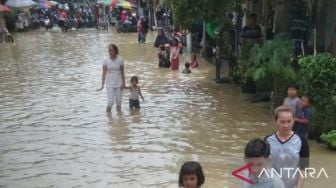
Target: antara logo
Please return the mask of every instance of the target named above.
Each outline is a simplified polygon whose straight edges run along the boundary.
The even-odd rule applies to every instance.
[[[263,168],[261,172],[259,173],[258,178],[259,178],[263,175],[268,178],[272,178],[276,177],[281,178],[285,177],[290,178],[295,178],[293,177],[299,176],[303,178],[303,179],[310,178],[317,179],[323,177],[327,178],[328,180],[329,176],[324,168],[322,168],[318,170],[314,168],[306,168],[303,170],[298,169],[300,168],[282,168],[278,171],[273,168]],[[250,174],[252,170],[253,163],[248,163],[248,164],[233,171],[232,174],[233,176],[246,182],[250,184],[254,184],[254,182],[246,177],[242,176],[240,173],[246,170],[248,170],[248,174]]]
[[[299,176],[304,179],[309,177],[314,179],[318,179],[319,178],[323,175],[325,178],[329,178],[329,177],[325,169],[323,168],[319,169],[321,170],[317,170],[314,168],[306,168],[303,170],[302,170],[298,168],[282,168],[278,171],[272,168],[270,168],[270,171],[268,171],[264,168],[260,173],[258,177],[259,179],[263,174],[268,178],[272,178],[276,176],[280,178],[285,177],[290,178],[294,178],[297,176]]]
[[[248,170],[249,174],[250,174],[252,169],[253,163],[248,163],[248,164],[242,167],[237,169],[232,172],[232,175],[239,179],[240,179],[250,184],[254,184],[254,182],[246,177],[245,177],[241,175],[240,176],[240,172],[245,171],[243,170]]]

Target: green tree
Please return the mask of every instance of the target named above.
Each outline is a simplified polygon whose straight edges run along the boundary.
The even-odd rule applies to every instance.
[[[247,65],[247,69],[245,77],[248,78],[252,77],[256,84],[257,90],[266,91],[273,91],[273,101],[275,106],[280,106],[284,97],[285,99],[286,90],[287,86],[291,83],[295,82],[296,78],[296,74],[292,66],[292,62],[291,58],[293,53],[293,46],[291,41],[277,39],[266,41],[262,46],[256,45],[252,48],[249,55],[249,59]]]
[[[176,25],[177,24],[186,29],[191,29],[193,25],[201,21],[203,21],[215,23],[222,27],[228,23],[228,19],[226,17],[226,12],[233,12],[240,4],[241,0],[224,0],[226,1],[211,0],[164,0],[164,4],[171,8]]]

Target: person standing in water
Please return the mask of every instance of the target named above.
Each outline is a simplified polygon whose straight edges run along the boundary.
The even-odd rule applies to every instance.
[[[196,54],[194,54],[193,56],[192,54],[190,66],[192,68],[196,68],[200,65],[198,63]]]
[[[125,82],[124,63],[123,59],[118,55],[119,53],[118,48],[115,44],[111,44],[108,48],[109,55],[110,57],[103,62],[102,81],[102,85],[100,89],[97,90],[102,90],[104,87],[106,81],[106,87],[108,98],[108,104],[106,108],[106,112],[110,113],[112,108],[113,104],[117,104],[117,111],[121,111],[122,93],[123,88],[125,88]]]
[[[281,178],[286,188],[303,188],[304,177],[299,174],[305,174],[305,170],[309,167],[309,162],[310,154],[309,147],[307,139],[303,136],[297,134],[292,130],[294,122],[294,112],[292,108],[287,106],[280,106],[275,111],[275,121],[277,129],[275,132],[265,138],[265,140],[270,146],[270,163],[269,168],[275,170],[279,174],[281,174]],[[284,169],[293,169],[292,171],[288,171]]]
[[[141,90],[139,86],[138,85],[139,80],[137,76],[132,76],[130,80],[131,84],[131,86],[127,87],[124,88],[126,89],[130,89],[131,95],[129,101],[129,106],[131,110],[136,109],[140,109],[140,107],[139,96],[144,102],[144,98],[141,92]]]
[[[180,48],[178,44],[178,40],[176,39],[174,39],[173,42],[170,53],[171,70],[178,70],[179,68],[179,56]]]

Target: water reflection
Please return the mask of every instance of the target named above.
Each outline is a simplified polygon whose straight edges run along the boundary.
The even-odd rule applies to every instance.
[[[268,106],[264,104],[249,104],[234,84],[217,85],[212,82],[214,74],[214,66],[200,60],[200,68],[187,75],[158,68],[156,51],[152,43],[141,45],[136,42],[136,34],[120,34],[103,31],[88,30],[68,33],[52,32],[42,32],[20,33],[15,35],[16,45],[0,45],[0,187],[176,187],[179,168],[187,160],[197,160],[202,164],[206,177],[205,187],[239,187],[242,183],[232,178],[231,171],[243,164],[243,148],[248,140],[255,137],[262,137],[272,132],[274,128]],[[95,92],[100,85],[101,63],[107,56],[106,46],[111,43],[117,43],[124,59],[127,80],[135,74],[139,77],[145,102],[141,103],[141,111],[130,111],[128,107],[128,92],[124,90],[123,111],[120,115],[113,109],[112,114],[105,114],[106,92]],[[330,186],[335,181],[336,173],[331,171],[336,168],[334,154],[312,142],[312,165],[319,167],[329,165],[332,179],[309,180],[305,187]],[[153,41],[155,35],[151,34],[148,41]],[[189,56],[183,56],[183,62],[189,60]]]

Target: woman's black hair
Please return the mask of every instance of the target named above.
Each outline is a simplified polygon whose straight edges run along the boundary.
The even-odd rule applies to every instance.
[[[110,43],[109,48],[112,48],[118,56],[119,52],[118,48],[115,44],[111,44]]]
[[[248,142],[248,143],[245,148],[245,158],[256,158],[261,157],[268,158],[270,154],[270,147],[268,143],[263,140],[259,138],[257,138]]]
[[[183,164],[180,170],[179,179],[179,186],[181,187],[185,186],[183,184],[183,176],[185,175],[189,175],[193,174],[197,176],[197,185],[200,186],[205,183],[205,179],[201,165],[199,163],[192,161],[188,161]]]

